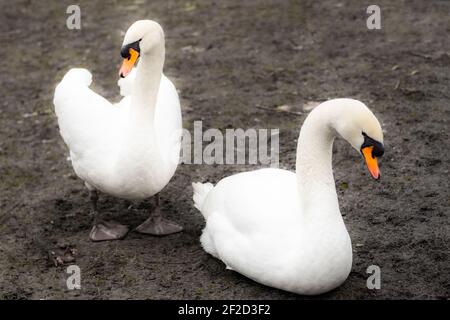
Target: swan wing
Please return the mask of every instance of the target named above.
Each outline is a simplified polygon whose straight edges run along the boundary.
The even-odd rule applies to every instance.
[[[206,220],[206,226],[201,237],[201,242],[205,251],[218,258],[226,264],[227,268],[235,270],[254,280],[264,283],[270,283],[274,280],[273,270],[278,270],[282,274],[287,274],[292,267],[292,253],[296,251],[291,249],[299,244],[300,239],[298,229],[301,217],[297,190],[297,181],[295,173],[278,169],[261,169],[255,171],[240,173],[221,180],[207,195],[203,195],[201,211]],[[199,185],[196,185],[197,195],[198,202]]]
[[[298,219],[300,210],[298,193],[297,180],[295,173],[281,169],[267,168],[233,175],[221,180],[208,195],[204,202],[202,210],[208,217],[208,211],[217,212],[226,217],[234,228],[244,233],[261,232],[266,232],[279,224],[284,225],[291,220]]]
[[[242,263],[242,259],[246,259],[256,254],[265,254],[260,249],[270,245],[278,245],[267,243],[268,239],[276,239],[281,242],[286,236],[292,234],[285,228],[292,226],[298,226],[300,215],[296,176],[293,172],[277,169],[261,169],[255,171],[240,173],[221,180],[204,198],[201,212],[205,218],[207,224],[204,232],[209,234],[204,239],[211,239],[214,245],[206,244],[206,247],[214,247],[214,251],[221,256],[223,261],[228,265],[233,267]],[[235,251],[248,251],[239,254]]]
[[[82,157],[94,149],[98,152],[105,152],[108,150],[98,150],[108,148],[112,138],[111,134],[114,134],[112,124],[116,122],[118,117],[117,109],[107,100],[90,89],[89,87],[92,81],[92,75],[87,69],[70,69],[55,89],[54,104],[61,135],[71,152],[72,157]]]

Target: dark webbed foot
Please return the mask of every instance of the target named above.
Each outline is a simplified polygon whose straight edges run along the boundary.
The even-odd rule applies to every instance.
[[[122,239],[125,237],[129,230],[127,226],[119,224],[120,223],[112,222],[101,221],[96,223],[95,223],[91,231],[89,236],[91,240],[95,242],[102,241],[117,240]]]
[[[158,236],[163,236],[172,234],[180,232],[183,230],[183,227],[167,219],[163,218],[160,208],[159,203],[159,194],[157,194],[155,199],[156,205],[155,209],[154,209],[149,218],[136,228],[136,231],[144,234],[148,234]]]
[[[169,220],[162,217],[159,208],[156,208],[150,217],[144,222],[136,228],[136,232],[137,231],[141,233],[153,235],[158,236],[163,236],[183,231],[183,227]]]
[[[109,222],[99,219],[98,214],[97,204],[98,198],[98,194],[96,190],[90,188],[90,197],[92,209],[92,214],[94,221],[93,226],[90,232],[89,236],[91,240],[96,242],[101,241],[117,240],[122,239],[125,237],[129,230],[128,227],[115,222]]]

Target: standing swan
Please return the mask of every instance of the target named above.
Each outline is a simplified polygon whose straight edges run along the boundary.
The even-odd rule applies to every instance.
[[[376,159],[384,154],[382,129],[377,119],[363,103],[350,99],[335,99],[323,103],[315,108],[306,119],[300,133],[297,149],[296,173],[279,169],[263,169],[237,174],[221,180],[217,185],[193,183],[195,205],[207,221],[200,240],[206,252],[223,261],[227,267],[263,284],[299,294],[312,295],[323,293],[335,288],[344,282],[350,272],[352,263],[352,250],[351,241],[340,213],[332,169],[332,147],[335,137],[340,135],[362,154],[373,178],[379,179],[380,174]]]
[[[85,183],[90,192],[90,197],[94,213],[94,225],[90,233],[90,240],[97,241],[120,239],[124,237],[128,231],[128,227],[112,222],[106,222],[98,217],[97,208],[98,190],[116,197],[133,200],[144,199],[156,195],[156,208],[145,222],[136,228],[138,232],[154,235],[166,235],[181,231],[182,227],[162,217],[159,206],[159,193],[167,184],[175,172],[179,160],[181,128],[181,114],[178,94],[172,82],[162,74],[165,55],[164,32],[158,23],[148,20],[134,22],[126,33],[121,52],[124,61],[120,71],[120,76],[129,78],[119,80],[121,94],[125,96],[118,104],[113,105],[88,87],[92,81],[92,75],[86,69],[71,69],[55,89],[54,103],[61,135],[70,150],[70,158],[75,172]],[[137,69],[132,68],[140,57]]]

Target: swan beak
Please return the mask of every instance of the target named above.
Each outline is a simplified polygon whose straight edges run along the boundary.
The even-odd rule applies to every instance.
[[[377,158],[373,156],[372,152],[374,147],[372,146],[368,146],[363,148],[362,147],[361,151],[364,157],[367,166],[369,171],[374,179],[378,180],[380,178],[381,174],[378,166],[377,159]]]
[[[125,58],[120,69],[119,74],[121,78],[125,78],[131,71],[135,64],[139,56],[139,52],[132,48],[129,49],[129,54],[128,58]]]

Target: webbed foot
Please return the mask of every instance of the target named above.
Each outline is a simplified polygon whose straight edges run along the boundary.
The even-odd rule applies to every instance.
[[[102,241],[117,240],[122,239],[125,237],[129,230],[127,226],[119,224],[120,223],[112,222],[102,221],[95,223],[93,227],[90,232],[89,236],[91,240],[95,242]]]
[[[153,212],[149,218],[136,228],[136,231],[144,234],[148,234],[156,236],[163,236],[172,234],[180,232],[183,230],[183,227],[169,220],[162,217],[158,206]]]

